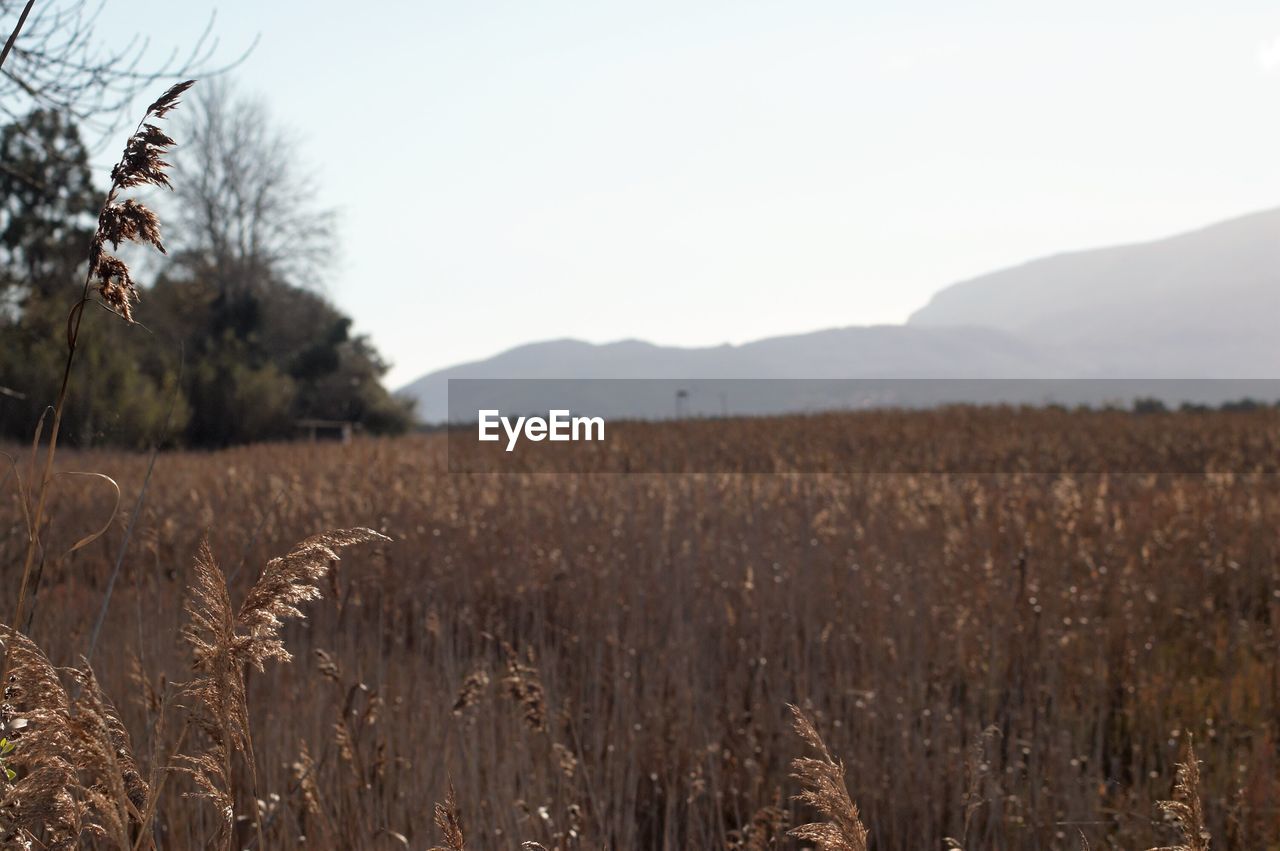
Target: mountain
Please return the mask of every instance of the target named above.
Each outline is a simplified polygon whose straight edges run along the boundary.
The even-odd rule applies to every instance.
[[[908,319],[908,327],[924,329],[978,324],[1074,353],[1090,374],[1132,377],[1264,377],[1280,375],[1280,336],[1275,328],[1280,315],[1280,213],[1280,209],[1249,215],[1162,240],[1056,255],[949,286]]]
[[[429,373],[403,388],[399,394],[418,400],[417,415],[428,423],[447,419],[447,380],[467,378],[835,379],[964,378],[1024,378],[1263,379],[1280,373],[1280,212],[1277,208],[1160,240],[1056,255],[958,283],[941,290],[903,326],[846,327],[766,339],[746,344],[696,348],[665,347],[635,340],[598,345],[567,339],[523,345],[488,359]],[[762,383],[748,391],[736,387],[736,406],[726,403],[727,387],[704,388],[726,411],[749,413],[845,406],[853,401],[835,397],[830,387],[786,388]],[[587,401],[601,413],[664,416],[672,414],[671,385],[629,390],[597,383]],[[1177,384],[1179,398],[1208,402],[1240,397],[1244,390],[1274,396],[1270,385]],[[1076,385],[1063,401],[1115,401],[1121,384]],[[918,384],[912,404],[948,400],[961,384]],[[1017,398],[1032,401],[1050,396],[1043,386],[1025,388]],[[990,399],[989,388],[972,383],[965,386],[975,402]],[[869,401],[892,404],[902,397],[880,394]],[[516,399],[535,407],[533,396],[510,395],[503,399]]]
[[[965,327],[919,328],[889,325],[841,328],[766,339],[747,344],[696,348],[665,347],[634,340],[599,345],[568,339],[523,345],[486,360],[464,364],[428,374],[404,387],[399,394],[417,400],[417,416],[427,423],[447,420],[447,382],[451,379],[595,379],[608,378],[685,379],[1026,378],[1065,376],[1071,372],[1061,357],[997,330]],[[761,385],[751,390],[751,405],[739,398],[734,412],[759,412],[791,409],[793,400],[780,389]],[[651,407],[646,400],[637,411],[636,399],[603,399],[592,396],[592,405],[602,413],[640,415]],[[649,415],[669,415],[671,395],[662,389],[658,410]],[[596,385],[595,390],[617,389]]]

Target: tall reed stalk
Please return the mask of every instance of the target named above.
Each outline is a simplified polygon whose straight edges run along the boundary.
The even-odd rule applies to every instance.
[[[38,566],[43,564],[41,536],[62,423],[85,310],[95,284],[103,303],[127,321],[133,322],[132,303],[137,301],[137,291],[126,262],[106,251],[107,242],[117,250],[121,242],[149,243],[163,253],[158,217],[150,209],[131,199],[119,201],[121,190],[146,185],[172,188],[165,171],[169,164],[162,157],[175,142],[147,119],[163,119],[195,81],[187,81],[174,85],[149,106],[126,144],[122,157],[111,172],[112,183],[101,208],[96,229],[90,245],[86,275],[79,300],[72,307],[67,320],[67,353],[35,495],[35,507],[30,513],[27,544],[20,586],[11,624],[17,629],[28,630],[26,605],[29,597],[35,593],[39,578]],[[43,419],[34,439],[38,448],[43,424]]]

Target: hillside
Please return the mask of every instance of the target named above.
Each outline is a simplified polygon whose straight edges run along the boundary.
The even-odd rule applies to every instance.
[[[556,340],[517,347],[486,360],[464,364],[425,375],[399,392],[417,400],[417,416],[428,423],[446,420],[448,379],[544,379],[649,378],[653,379],[892,378],[1019,378],[1062,377],[1070,374],[1068,359],[996,330],[977,328],[915,328],[899,326],[872,326],[834,329],[761,340],[747,344],[696,348],[665,347],[633,340],[598,345],[575,340]],[[671,395],[665,392],[637,410],[633,399],[592,398],[595,410],[654,416],[669,415]],[[773,400],[755,398],[750,412],[795,410],[785,396]]]
[[[746,344],[696,348],[669,347],[633,340],[598,345],[569,339],[523,345],[487,359],[429,373],[399,391],[417,400],[419,418],[432,423],[447,418],[446,385],[450,378],[618,378],[703,379],[780,378],[1044,378],[1261,379],[1280,375],[1280,337],[1273,328],[1280,313],[1280,209],[1276,209],[1239,218],[1161,240],[1055,255],[955,284],[940,291],[904,325],[848,327],[766,339]],[[590,399],[601,410],[652,416],[670,415],[670,393],[663,392],[648,400]],[[750,412],[806,410],[794,394],[756,400]],[[1115,391],[1099,384],[1098,390],[1073,399],[1113,400]],[[1237,388],[1225,388],[1220,395],[1195,396],[1200,402],[1236,398]]]
[[[979,324],[1077,354],[1092,374],[1132,377],[1270,377],[1280,374],[1280,338],[1274,327],[1280,312],[1280,213],[1279,209],[1246,216],[1157,241],[1056,255],[952,285],[909,318],[908,326],[922,329]]]

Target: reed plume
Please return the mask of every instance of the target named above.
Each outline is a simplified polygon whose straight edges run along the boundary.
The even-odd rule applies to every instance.
[[[536,732],[547,732],[547,710],[544,691],[538,671],[534,661],[532,649],[526,650],[528,662],[522,661],[519,653],[509,644],[503,641],[503,648],[506,655],[507,676],[503,680],[509,697],[521,708],[524,721],[529,728]]]
[[[72,848],[78,842],[82,827],[83,805],[75,798],[76,774],[69,720],[70,700],[56,670],[40,648],[20,633],[6,627],[0,629],[11,670],[5,691],[6,715],[21,715],[26,724],[19,740],[20,744],[8,760],[17,776],[0,801],[0,823],[5,843],[26,843],[41,841],[52,848]]]
[[[143,811],[147,808],[149,789],[137,769],[129,736],[115,708],[103,693],[90,667],[85,664],[71,673],[79,685],[79,696],[74,702],[70,725],[75,745],[74,762],[81,772],[80,791],[94,819],[88,824],[92,832],[109,840],[119,848],[130,848],[132,827],[141,823]]]
[[[774,794],[772,802],[757,809],[752,816],[749,824],[740,829],[729,832],[727,847],[733,851],[766,851],[780,846],[787,833],[789,815],[782,805],[781,790],[777,789]]]
[[[88,665],[68,673],[79,686],[77,698],[70,698],[61,677],[40,648],[22,634],[5,627],[0,629],[13,667],[6,693],[6,713],[20,712],[26,722],[20,734],[21,746],[15,749],[9,761],[16,770],[14,780],[0,800],[0,819],[5,843],[39,843],[39,847],[74,849],[87,837],[94,837],[116,848],[132,848],[131,835],[142,821],[141,813],[147,806],[149,791],[136,767],[128,734]]]
[[[127,264],[105,251],[108,242],[117,250],[122,242],[149,243],[165,254],[159,231],[159,219],[149,208],[131,199],[117,201],[121,190],[145,185],[173,188],[165,170],[170,166],[163,157],[175,143],[173,139],[147,120],[163,118],[178,105],[180,96],[196,82],[186,81],[173,86],[148,107],[141,122],[127,141],[121,158],[111,171],[112,184],[100,213],[97,228],[89,251],[89,279],[97,281],[98,292],[103,302],[128,321],[133,321],[132,305],[139,297]]]
[[[1185,758],[1178,765],[1172,800],[1160,801],[1157,807],[1174,826],[1182,841],[1176,845],[1151,849],[1151,851],[1210,851],[1210,835],[1206,825],[1201,801],[1199,764],[1192,742],[1188,740]]]
[[[433,846],[429,851],[464,851],[465,845],[465,838],[463,833],[460,808],[458,806],[454,789],[450,783],[445,801],[441,803],[436,803],[434,809],[434,821],[442,834],[444,846]]]
[[[388,538],[369,529],[333,530],[306,539],[285,556],[270,560],[236,612],[233,608],[224,576],[205,541],[196,560],[192,596],[186,607],[190,619],[182,634],[192,650],[196,677],[182,688],[195,724],[205,735],[208,744],[200,753],[178,757],[186,772],[191,775],[198,789],[194,796],[210,799],[222,816],[220,844],[228,846],[236,802],[232,759],[238,753],[256,785],[256,769],[249,729],[245,671],[250,665],[261,671],[267,659],[292,660],[278,633],[286,618],[305,618],[298,605],[321,596],[317,584],[328,572],[330,563],[339,559],[336,549],[363,542]]]
[[[791,706],[795,732],[816,752],[816,757],[800,757],[792,760],[793,776],[807,788],[795,798],[812,807],[826,817],[826,821],[801,825],[789,831],[790,835],[815,843],[820,851],[866,851],[868,833],[861,820],[858,809],[846,789],[844,766],[832,756],[816,729],[798,707]]]
[[[131,199],[119,200],[121,190],[144,185],[172,188],[165,171],[169,167],[163,156],[175,141],[147,119],[162,119],[178,106],[181,95],[195,85],[192,79],[172,86],[148,107],[134,132],[127,141],[121,158],[111,171],[112,183],[99,214],[98,224],[89,247],[87,272],[81,297],[72,308],[67,321],[67,352],[60,389],[53,409],[53,417],[35,504],[28,527],[28,543],[12,626],[19,629],[26,627],[26,603],[38,582],[37,564],[41,533],[62,420],[84,312],[94,286],[105,305],[129,322],[133,321],[132,304],[139,299],[136,286],[126,262],[105,250],[109,242],[116,250],[122,242],[148,243],[165,252],[159,233],[159,219],[149,208]],[[41,434],[39,429],[35,438],[38,444]]]
[[[389,541],[386,536],[367,528],[358,528],[349,530],[332,530],[311,537],[300,543],[288,555],[270,560],[244,600],[237,617],[238,626],[246,633],[238,642],[238,651],[243,661],[253,665],[261,672],[265,660],[272,658],[288,663],[292,658],[278,635],[284,618],[305,618],[297,607],[300,603],[318,599],[321,594],[317,583],[327,575],[331,563],[339,560],[336,549],[376,540]]]
[[[192,650],[197,676],[182,689],[193,701],[188,710],[197,727],[204,732],[208,743],[204,750],[194,755],[181,755],[177,758],[199,789],[192,796],[210,800],[220,815],[220,842],[228,844],[234,813],[234,798],[231,763],[233,752],[245,752],[249,748],[247,706],[243,668],[237,654],[240,644],[233,610],[225,579],[205,539],[201,544],[195,563],[191,598],[185,607],[190,620],[182,635]]]
[[[492,680],[486,667],[480,666],[475,669],[467,676],[459,690],[452,708],[453,715],[462,716],[468,709],[480,703]]]

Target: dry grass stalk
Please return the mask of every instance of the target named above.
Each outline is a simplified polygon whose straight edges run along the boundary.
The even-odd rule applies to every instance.
[[[342,681],[342,672],[340,664],[334,656],[325,650],[318,648],[313,651],[316,658],[317,669],[325,679],[340,685]]]
[[[192,597],[186,606],[190,621],[182,634],[192,649],[197,677],[183,688],[184,696],[190,699],[189,713],[208,740],[208,746],[199,754],[178,756],[178,760],[192,777],[199,791],[194,796],[209,799],[220,814],[220,845],[229,843],[234,813],[234,796],[231,762],[233,751],[245,752],[249,748],[247,706],[243,668],[238,652],[241,644],[225,579],[205,540],[195,562],[195,578],[192,584]]]
[[[522,708],[524,721],[529,728],[536,732],[545,732],[547,728],[547,712],[544,691],[533,657],[531,649],[527,651],[528,663],[522,661],[519,655],[511,645],[504,642],[503,646],[507,659],[507,675],[503,681],[511,698]]]
[[[163,675],[156,682],[150,677],[143,666],[142,659],[135,653],[130,654],[129,662],[128,679],[133,689],[132,696],[139,706],[151,717],[158,716],[162,708],[165,683]]]
[[[1157,806],[1167,819],[1171,821],[1180,835],[1180,844],[1153,849],[1150,851],[1210,851],[1210,835],[1206,825],[1201,801],[1199,763],[1192,743],[1189,738],[1185,758],[1178,766],[1172,800],[1161,801]]]
[[[138,300],[137,291],[128,267],[122,260],[106,252],[105,245],[109,242],[116,250],[122,242],[148,243],[165,253],[159,232],[159,219],[149,208],[131,199],[117,201],[121,190],[145,185],[172,188],[166,172],[169,165],[163,157],[175,141],[147,119],[162,119],[179,104],[179,99],[196,81],[186,81],[175,85],[149,106],[137,128],[127,141],[121,158],[111,171],[112,184],[99,215],[98,225],[89,251],[89,280],[96,279],[98,292],[104,303],[128,321],[132,321],[132,304]]]
[[[131,848],[131,833],[142,823],[142,812],[148,806],[149,790],[137,770],[128,733],[88,666],[69,673],[80,686],[78,699],[70,698],[58,672],[39,648],[22,634],[5,628],[1,631],[10,653],[12,672],[6,698],[11,711],[20,711],[28,722],[9,762],[19,774],[0,801],[0,817],[5,842],[38,843],[41,848],[77,848],[86,837],[96,837],[117,848]]]
[[[182,633],[192,650],[197,676],[182,689],[193,719],[209,743],[201,753],[179,757],[198,788],[197,796],[211,800],[222,816],[222,845],[229,842],[236,801],[232,759],[238,752],[256,786],[256,769],[249,729],[245,671],[250,665],[261,671],[267,659],[289,661],[292,657],[284,646],[279,633],[285,618],[305,618],[297,605],[321,596],[317,584],[328,572],[330,563],[339,559],[336,549],[371,540],[388,540],[370,529],[332,530],[302,541],[288,555],[270,560],[237,612],[233,609],[224,576],[205,541],[195,564],[195,578],[187,608],[190,621]]]
[[[74,761],[82,773],[88,772],[88,783],[82,779],[81,791],[97,821],[91,827],[119,848],[131,848],[130,827],[141,822],[143,812],[147,807],[148,789],[137,769],[128,735],[114,707],[103,693],[91,669],[86,665],[73,673],[81,685],[80,696],[74,703],[70,725],[78,746]]]
[[[83,828],[84,806],[75,797],[76,769],[73,759],[74,749],[69,722],[70,700],[56,670],[38,646],[16,631],[4,628],[3,635],[11,670],[5,696],[7,713],[20,713],[27,722],[18,747],[6,763],[19,774],[0,801],[0,822],[5,843],[41,841],[52,848],[75,848]]]
[[[376,512],[407,537],[387,575],[343,576],[346,612],[311,612],[310,645],[341,651],[343,681],[359,670],[384,690],[388,780],[364,786],[337,752],[326,722],[343,709],[348,692],[315,676],[259,676],[251,697],[296,711],[285,723],[254,729],[265,791],[288,791],[296,782],[280,763],[297,757],[299,735],[326,745],[312,772],[324,815],[266,823],[266,848],[393,846],[373,829],[411,824],[423,849],[422,800],[436,800],[425,765],[462,744],[469,770],[455,779],[469,846],[486,844],[476,813],[487,812],[515,848],[519,797],[545,804],[558,817],[577,796],[592,796],[580,848],[659,847],[666,836],[694,837],[684,847],[717,847],[782,785],[799,740],[779,735],[770,695],[810,691],[822,718],[844,717],[853,734],[836,745],[878,827],[869,843],[882,851],[937,849],[960,831],[965,805],[988,800],[974,817],[967,848],[1080,847],[1074,829],[1055,824],[1065,812],[1085,823],[1093,847],[1140,849],[1179,843],[1166,824],[1111,815],[1171,795],[1172,779],[1159,780],[1168,734],[1188,717],[1223,719],[1250,735],[1239,739],[1222,727],[1198,779],[1209,827],[1216,825],[1208,803],[1240,793],[1251,809],[1211,843],[1249,849],[1277,847],[1274,754],[1264,734],[1276,710],[1268,655],[1236,657],[1230,647],[1273,647],[1275,564],[1271,552],[1280,481],[1268,474],[1236,480],[1118,477],[1079,482],[1083,507],[1073,534],[1055,510],[1060,499],[1041,478],[923,477],[701,479],[569,476],[512,481],[448,476],[442,436],[342,446],[276,444],[223,453],[177,453],[161,468],[146,511],[154,543],[122,590],[145,614],[111,619],[94,670],[112,698],[135,691],[128,678],[134,635],[150,670],[182,671],[188,660],[164,619],[190,596],[169,568],[215,519],[223,540],[251,539],[262,519],[254,507],[280,480],[315,498],[280,516],[278,534],[301,540],[314,516]],[[507,701],[505,656],[480,630],[499,630],[520,649],[533,648],[559,741],[579,743],[575,779],[566,783],[546,734],[520,736],[521,714],[480,707],[478,724],[458,724],[448,710],[463,678],[483,664]],[[94,608],[80,577],[107,575],[106,547],[91,547],[64,571],[53,565],[59,597],[40,624],[55,662]],[[158,838],[185,837],[204,848],[213,832],[208,802],[168,795],[160,803]],[[994,769],[965,801],[965,756],[977,719],[1002,721],[1009,747],[989,752]],[[168,767],[183,718],[173,713],[172,736],[145,736],[141,710],[120,706],[151,766]],[[835,417],[829,426],[886,437],[924,414]],[[102,467],[123,480],[141,481],[146,458],[91,450],[76,465]],[[945,456],[948,429],[973,424],[985,445],[1004,446],[1005,435],[951,411],[924,432]],[[90,494],[70,490],[55,506],[57,527],[69,529],[95,506]],[[1039,554],[1019,566],[1022,534],[1004,544],[987,536],[994,523],[1027,530]],[[540,567],[568,540],[581,566],[554,577]],[[631,802],[640,765],[661,765],[653,796]],[[1089,429],[1101,414],[1054,413],[1052,429]],[[21,500],[0,503],[3,530],[23,530]],[[0,535],[0,562],[21,560],[21,534]],[[738,568],[757,561],[755,599],[744,602]],[[764,420],[771,434],[809,435],[806,423]],[[830,529],[812,530],[814,504],[830,507]],[[1036,720],[1045,695],[1057,705],[1053,726]],[[689,581],[669,594],[652,594],[675,574]],[[749,685],[763,673],[758,658],[768,657],[767,689]],[[1223,446],[1221,430],[1205,429],[1206,446]],[[420,470],[432,487],[404,488]],[[1280,411],[1256,419],[1271,434]],[[1022,685],[1007,688],[1010,666]],[[155,791],[168,775],[148,775]],[[306,808],[295,791],[291,813]],[[1101,740],[1103,760],[1087,748]]]
[[[456,715],[462,715],[470,708],[479,703],[490,685],[491,679],[487,669],[480,665],[467,676],[459,690],[451,711]]]
[[[53,408],[53,418],[35,505],[27,525],[28,541],[22,577],[12,624],[17,629],[25,628],[27,598],[34,591],[37,556],[62,419],[84,311],[94,280],[104,303],[128,321],[132,322],[132,303],[137,300],[137,292],[128,267],[122,260],[106,252],[105,246],[109,241],[116,249],[121,242],[146,242],[165,252],[159,236],[159,220],[151,210],[132,200],[118,202],[119,192],[125,188],[146,185],[171,187],[165,171],[168,166],[163,157],[175,141],[146,120],[163,118],[179,104],[179,98],[196,82],[192,80],[174,85],[149,106],[134,133],[127,142],[121,159],[111,170],[112,183],[99,215],[99,221],[88,252],[88,267],[81,297],[71,310],[67,326],[67,355],[58,396]],[[36,440],[37,445],[43,429],[37,429]]]
[[[321,815],[320,791],[315,779],[315,761],[310,752],[306,740],[299,740],[299,757],[291,766],[295,781],[301,793],[305,811],[313,815]]]
[[[337,549],[374,540],[386,541],[390,538],[370,529],[357,528],[349,530],[332,530],[314,536],[300,543],[287,555],[270,561],[242,604],[237,617],[238,626],[248,634],[241,640],[238,652],[245,663],[251,664],[261,671],[265,660],[271,658],[286,662],[292,659],[278,635],[284,619],[305,617],[297,607],[300,603],[318,599],[321,595],[317,582],[328,574],[331,563],[339,560]]]
[[[436,803],[434,809],[434,822],[442,833],[444,846],[433,846],[429,851],[464,851],[465,841],[462,826],[460,809],[457,804],[455,792],[452,784],[450,784],[445,801],[441,803]]]
[[[734,851],[765,851],[778,847],[784,841],[789,823],[789,815],[782,805],[782,794],[779,788],[775,793],[772,803],[761,807],[752,815],[750,823],[739,830],[731,831],[728,838],[728,847]]]
[[[815,843],[821,851],[866,851],[868,833],[860,818],[859,810],[852,800],[845,784],[843,765],[832,756],[815,727],[798,707],[792,706],[795,732],[816,752],[816,757],[799,757],[792,761],[793,775],[807,788],[795,798],[812,807],[825,817],[826,821],[802,825],[791,830],[790,835]]]
[[[559,742],[552,742],[552,751],[562,775],[568,780],[572,780],[577,772],[579,764],[578,759],[570,748]]]
[[[1001,735],[1000,728],[994,724],[988,726],[976,740],[969,746],[965,766],[965,789],[962,799],[964,810],[963,824],[961,838],[945,837],[946,848],[962,851],[966,846],[975,815],[990,801],[983,790],[986,780],[991,774],[991,767],[988,756],[991,743]]]

